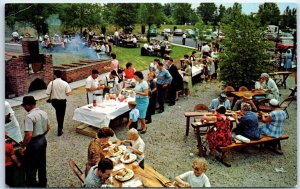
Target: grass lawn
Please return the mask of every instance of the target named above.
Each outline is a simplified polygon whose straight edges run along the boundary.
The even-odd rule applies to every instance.
[[[119,59],[120,67],[125,68],[126,68],[126,64],[127,62],[131,62],[136,70],[140,70],[140,71],[148,69],[149,66],[152,61],[153,63],[153,59],[159,57],[151,56],[141,56],[140,54],[141,48],[131,48],[117,47],[113,47],[112,52],[116,53],[117,57],[117,61]],[[85,54],[66,52],[67,53],[60,52],[62,53],[52,53],[53,60],[53,64],[55,65],[72,63],[73,62],[78,62],[83,59],[89,59],[83,55]],[[191,54],[193,50],[193,49],[181,47],[173,45],[174,46],[171,46],[172,51],[170,55],[174,60],[177,59],[183,58],[184,54],[192,55]]]
[[[158,57],[152,56],[141,56],[140,54],[141,48],[131,48],[117,47],[113,47],[112,51],[116,53],[118,59],[121,67],[126,68],[125,66],[127,62],[131,62],[136,70],[143,70],[148,69],[149,66],[152,61],[153,63],[153,59]],[[184,54],[192,55],[191,54],[193,50],[193,49],[176,46],[172,45],[174,46],[171,47],[172,51],[170,55],[174,60],[177,59],[183,58]]]

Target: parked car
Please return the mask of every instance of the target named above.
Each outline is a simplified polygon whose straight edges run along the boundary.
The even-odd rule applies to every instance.
[[[196,36],[196,32],[194,30],[190,29],[186,29],[185,31],[187,38],[194,38]]]
[[[161,34],[162,35],[166,34],[164,33],[170,34],[171,33],[171,29],[170,28],[167,28],[163,29],[163,30]]]
[[[209,41],[212,40],[216,39],[218,37],[218,33],[214,32],[210,33],[212,34],[206,35],[205,40]],[[222,39],[226,36],[223,35],[223,33],[219,32],[219,38]]]
[[[266,39],[270,41],[276,41],[277,39],[277,34],[273,33],[266,33],[265,36]]]
[[[157,36],[157,28],[150,28],[150,32],[149,30],[150,34],[150,36],[155,37]]]
[[[279,36],[280,40],[294,40],[294,38],[292,34],[290,33],[280,33]]]
[[[293,40],[282,40],[278,43],[276,43],[276,50],[280,51],[281,52],[285,52],[289,49],[290,49],[294,47],[294,43]]]
[[[182,36],[183,34],[183,30],[181,29],[175,29],[174,33],[172,34],[175,36]]]

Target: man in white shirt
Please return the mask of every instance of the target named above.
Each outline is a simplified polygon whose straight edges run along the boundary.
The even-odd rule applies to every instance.
[[[56,112],[56,116],[58,128],[58,136],[61,136],[63,133],[63,127],[64,119],[66,108],[66,99],[71,93],[71,89],[68,83],[65,81],[61,79],[62,74],[61,73],[59,70],[54,70],[55,80],[51,81],[48,85],[46,92],[46,94],[50,96],[52,106],[53,106]]]
[[[92,103],[95,96],[102,96],[103,94],[103,90],[104,86],[99,85],[99,79],[98,81],[99,72],[96,70],[92,70],[92,74],[86,79],[86,85],[87,99],[87,103],[90,104]]]
[[[202,55],[210,56],[209,51],[210,53],[210,48],[208,44],[209,43],[204,43],[204,46],[202,48]]]
[[[134,45],[134,47],[137,47],[137,40],[136,36],[133,36],[132,41]]]
[[[183,32],[182,39],[182,45],[185,45],[186,38],[186,34],[184,33]]]
[[[19,123],[18,122],[16,118],[13,110],[10,105],[6,100],[5,102],[5,131],[8,132],[8,136],[17,142],[21,142],[23,139],[20,129]]]

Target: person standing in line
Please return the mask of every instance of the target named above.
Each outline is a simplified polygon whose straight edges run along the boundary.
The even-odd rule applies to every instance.
[[[154,80],[156,76],[156,74],[153,70],[152,72],[148,73],[148,82],[147,80],[149,87],[149,103],[148,108],[146,114],[146,124],[150,124],[152,121],[152,114],[153,116],[155,114],[155,110],[157,97],[157,92],[156,81]]]
[[[119,62],[116,58],[116,54],[115,53],[111,53],[111,57],[112,57],[111,63],[113,64],[115,72],[116,71],[117,72],[119,68]]]
[[[290,49],[289,48],[285,54],[285,61],[284,68],[287,70],[285,71],[289,71],[292,67],[292,54]]]
[[[5,131],[8,132],[8,136],[17,142],[21,142],[23,139],[20,129],[19,123],[18,122],[16,118],[13,110],[10,105],[6,100],[5,102]]]
[[[56,112],[56,116],[58,127],[58,136],[61,136],[63,133],[63,126],[66,108],[66,104],[67,100],[66,99],[71,93],[71,88],[69,84],[65,81],[61,79],[62,73],[61,75],[61,71],[57,70],[54,71],[55,80],[51,81],[48,85],[46,92],[47,95],[50,95],[51,103],[54,108]]]
[[[183,33],[182,38],[182,45],[185,45],[186,39],[186,33]]]
[[[86,79],[86,85],[87,99],[87,103],[90,104],[93,102],[94,96],[102,96],[103,94],[103,90],[104,86],[103,85],[99,85],[99,81],[98,79],[99,73],[96,69],[92,70],[92,74]]]
[[[168,98],[169,102],[168,106],[173,106],[175,105],[176,93],[178,91],[183,90],[183,79],[178,70],[177,66],[174,64],[173,63],[173,59],[171,58],[169,58],[168,62],[167,62],[169,66],[168,65],[169,69],[168,70],[172,77],[173,78],[171,84],[169,85],[168,92]]]
[[[136,130],[138,127],[138,121],[139,115],[139,111],[136,107],[136,105],[137,105],[135,101],[129,101],[128,104],[129,110],[130,108],[129,116],[129,120],[126,126],[127,129],[135,128]]]
[[[156,80],[157,88],[157,95],[159,106],[158,114],[164,112],[164,100],[167,87],[171,84],[172,78],[171,73],[170,75],[169,71],[164,68],[164,64],[160,62],[158,64],[157,70],[158,68],[157,77],[157,82]]]
[[[25,118],[24,127],[24,131],[25,133],[23,142],[20,147],[19,152],[22,155],[24,155],[24,160],[26,179],[26,183],[27,187],[47,187],[46,159],[46,155],[47,141],[45,136],[50,129],[50,122],[47,113],[43,111],[36,107],[36,101],[33,96],[24,96],[22,106],[28,113]],[[38,171],[38,181],[35,179]]]

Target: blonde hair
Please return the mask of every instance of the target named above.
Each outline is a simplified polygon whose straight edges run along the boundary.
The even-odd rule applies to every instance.
[[[197,169],[202,172],[203,172],[203,173],[207,171],[208,166],[208,162],[203,158],[199,158],[195,160],[194,161],[192,167],[195,169]]]
[[[135,128],[131,128],[127,133],[128,135],[139,136],[138,132]]]

